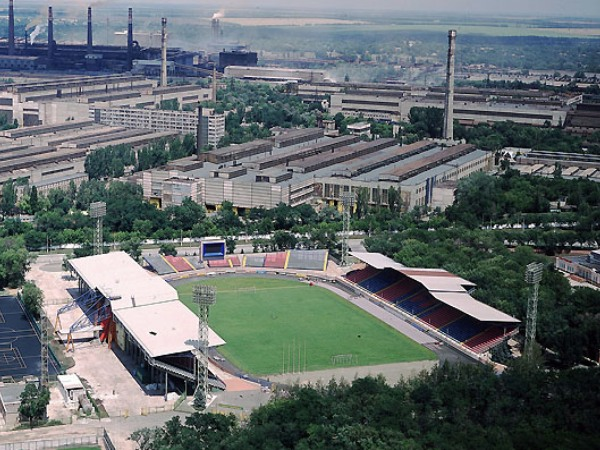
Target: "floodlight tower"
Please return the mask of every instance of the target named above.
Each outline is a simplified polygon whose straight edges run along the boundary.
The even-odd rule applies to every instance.
[[[531,285],[531,289],[528,301],[527,310],[525,343],[525,352],[528,358],[531,356],[532,346],[535,341],[537,318],[537,311],[539,287],[540,282],[542,278],[544,263],[531,263],[527,265],[525,275],[525,281]]]
[[[342,266],[346,266],[348,263],[348,239],[350,228],[350,219],[354,204],[355,200],[354,192],[349,191],[342,194],[343,220],[342,250]]]
[[[90,217],[96,221],[96,226],[94,230],[94,254],[98,255],[103,253],[102,249],[103,245],[103,217],[106,216],[106,202],[95,202],[90,204]]]
[[[214,286],[196,285],[193,289],[193,302],[197,305],[199,322],[198,333],[198,348],[196,354],[198,366],[197,375],[197,386],[194,398],[199,399],[199,394],[203,396],[204,405],[193,405],[200,409],[204,409],[207,403],[208,397],[208,346],[209,331],[208,322],[209,308],[216,303],[216,290]]]
[[[40,386],[47,386],[49,381],[49,369],[48,367],[49,361],[48,344],[49,346],[48,331],[48,322],[45,311],[43,305],[42,305],[40,309],[40,329],[41,351],[41,359],[40,382]]]

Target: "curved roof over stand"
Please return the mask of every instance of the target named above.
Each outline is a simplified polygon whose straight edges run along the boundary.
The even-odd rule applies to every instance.
[[[382,254],[365,252],[351,252],[350,254],[365,263],[379,270],[392,269],[417,282],[427,289],[435,299],[476,319],[483,322],[521,323],[517,319],[477,300],[470,296],[467,290],[477,286],[471,282],[442,269],[416,268],[409,268]]]

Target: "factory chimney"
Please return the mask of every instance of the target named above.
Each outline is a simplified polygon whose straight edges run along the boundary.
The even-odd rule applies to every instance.
[[[92,24],[92,8],[88,6],[88,13],[87,34],[87,51],[88,53],[92,53],[93,49],[93,45]]]
[[[132,8],[128,8],[128,20],[127,43],[127,57],[129,69],[130,70],[132,69],[133,53],[133,21]]]
[[[15,42],[14,15],[13,0],[9,0],[9,6],[8,29],[8,54],[13,56],[15,49]]]
[[[167,23],[167,19],[162,17],[161,47],[161,62],[160,85],[162,87],[167,87],[167,29],[166,31]]]
[[[47,32],[48,38],[48,57],[52,59],[54,52],[54,48],[53,25],[53,17],[52,6],[48,7],[48,28]]]
[[[455,50],[455,41],[457,33],[456,30],[449,30],[448,35],[448,41],[449,43],[448,50],[446,80],[445,115],[443,135],[444,139],[453,140],[453,120],[454,76]]]
[[[217,17],[213,17],[211,23],[212,32],[214,41],[218,41],[219,40],[220,28],[220,23],[218,18]]]

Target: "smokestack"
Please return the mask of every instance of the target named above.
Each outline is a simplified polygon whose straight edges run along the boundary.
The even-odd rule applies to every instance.
[[[219,40],[220,28],[220,23],[218,18],[214,17],[212,19],[212,28],[213,38],[214,42]]]
[[[167,85],[167,32],[166,28],[167,24],[167,19],[162,17],[161,49],[161,63],[160,86],[165,88]]]
[[[8,51],[9,55],[13,55],[15,50],[15,40],[14,17],[13,0],[9,0],[9,7],[8,30]]]
[[[127,43],[127,53],[129,70],[133,69],[132,68],[133,54],[133,23],[132,8],[128,8],[128,20]]]
[[[48,38],[48,57],[51,58],[53,57],[54,49],[53,26],[53,17],[52,6],[48,7],[48,28],[47,32]]]
[[[199,103],[198,108],[198,116],[197,137],[197,143],[196,141],[198,159],[200,158],[200,154],[201,154],[204,143],[203,142],[202,130],[203,132],[202,122],[203,110]]]
[[[449,44],[448,49],[446,80],[445,116],[443,137],[448,140],[453,140],[453,108],[454,86],[454,74],[455,52],[455,41],[457,33],[456,30],[449,30],[448,35],[448,40]]]
[[[92,24],[92,8],[88,6],[88,15],[87,36],[87,52],[90,53],[93,51],[93,45]]]

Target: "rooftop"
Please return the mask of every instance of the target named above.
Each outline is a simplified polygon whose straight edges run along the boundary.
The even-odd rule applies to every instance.
[[[154,358],[162,356],[190,351],[197,348],[198,342],[198,317],[180,301],[172,301],[164,303],[148,305],[119,310],[114,313],[117,318],[132,335],[149,356]],[[208,346],[213,347],[222,345],[226,342],[209,327]]]
[[[121,251],[99,255],[72,259],[69,263],[87,285],[92,289],[96,289],[103,295],[110,300],[113,311],[129,308],[178,300],[178,296],[176,290],[159,277],[145,270],[134,261],[127,253]]]

